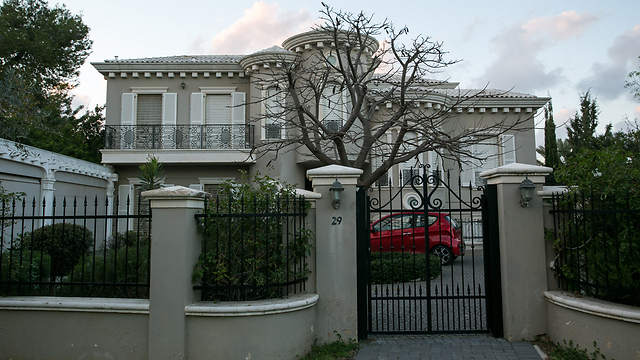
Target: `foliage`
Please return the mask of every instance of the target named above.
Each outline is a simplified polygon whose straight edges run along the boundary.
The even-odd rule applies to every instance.
[[[107,241],[106,248],[109,249],[119,249],[123,247],[132,247],[137,246],[138,243],[142,245],[146,245],[149,240],[149,235],[147,231],[142,231],[128,230],[130,231],[116,233],[115,236],[111,236]]]
[[[39,284],[17,285],[14,283],[21,282],[34,282],[49,281],[51,277],[51,257],[47,254],[37,250],[19,249],[8,249],[2,251],[0,259],[0,296],[28,295],[34,293],[38,293],[43,286]]]
[[[338,333],[339,340],[330,343],[319,345],[314,344],[311,350],[308,354],[301,358],[301,360],[324,360],[347,359],[351,359],[353,355],[358,351],[359,346],[356,340],[352,338],[349,342],[344,342]]]
[[[150,190],[160,188],[165,179],[163,165],[158,160],[155,156],[149,156],[146,163],[139,166],[138,171],[138,177],[142,182],[142,186],[143,190]]]
[[[93,233],[84,226],[70,223],[57,223],[53,225],[47,225],[33,231],[25,233],[15,246],[16,249],[41,251],[47,254],[51,257],[51,276],[58,277],[65,275],[72,269],[89,249],[93,246],[94,240]]]
[[[407,282],[417,280],[426,280],[427,274],[425,254],[399,253],[371,253],[371,282],[377,284],[386,284]],[[430,269],[430,275],[432,279],[438,277],[442,271],[440,259],[435,255],[429,253]]]
[[[433,110],[415,104],[431,102],[434,89],[428,78],[459,61],[448,60],[442,43],[421,35],[410,38],[408,27],[397,28],[387,19],[376,23],[371,16],[361,13],[342,12],[324,4],[320,17],[325,22],[314,29],[319,38],[328,39],[325,46],[314,47],[300,56],[268,53],[278,65],[252,73],[251,77],[256,86],[269,90],[262,101],[266,111],[252,119],[256,124],[276,121],[285,136],[260,143],[254,150],[259,155],[291,151],[300,151],[311,160],[327,165],[336,164],[365,170],[357,185],[370,186],[393,166],[415,159],[420,154],[433,150],[443,157],[458,161],[462,155],[477,160],[486,160],[486,155],[474,153],[471,145],[487,141],[507,132],[522,130],[532,118],[526,114],[509,124],[503,118],[495,123],[478,121],[471,127],[458,132],[448,131],[458,115],[455,107],[467,107],[470,101],[488,95],[485,90],[472,91],[462,94],[449,96],[443,107]],[[369,171],[371,154],[382,160]],[[382,35],[388,37],[380,47],[375,37]]]
[[[287,214],[304,212],[307,204],[300,198],[296,197],[293,188],[287,185],[281,187],[270,177],[257,174],[250,179],[245,177],[246,183],[240,184],[225,182],[220,186],[218,195],[209,200],[204,212],[205,217],[199,228],[202,235],[203,247],[198,264],[194,270],[193,280],[207,287],[216,287],[212,298],[219,300],[250,300],[280,297],[284,288],[273,284],[281,284],[297,280],[302,281],[309,272],[305,259],[310,251],[310,241],[312,234]]]
[[[594,99],[588,90],[586,93],[580,96],[580,110],[575,114],[573,118],[569,119],[569,127],[567,128],[568,140],[572,152],[585,148],[592,148],[594,143],[594,136],[596,128],[598,124],[598,118],[599,112],[595,97]]]
[[[552,102],[551,101],[544,107],[545,125],[545,139],[544,152],[545,166],[553,168],[555,170],[561,165],[560,158],[558,151],[557,140],[555,131],[556,127],[553,117],[553,111]],[[551,184],[555,183],[555,176],[552,172],[546,179],[546,182]]]
[[[77,264],[68,276],[69,281],[76,283],[94,283],[90,285],[71,285],[63,287],[62,296],[84,296],[130,298],[149,298],[149,273],[150,265],[149,261],[150,249],[147,237],[141,235],[139,243],[137,239],[137,235],[117,233],[117,238],[125,238],[129,240],[126,246],[119,246],[105,250],[87,253]],[[135,284],[144,284],[144,286],[135,286]],[[110,285],[100,285],[105,283]]]
[[[75,86],[79,69],[90,53],[92,42],[88,37],[89,28],[82,22],[81,16],[72,14],[64,5],[51,7],[43,0],[5,0],[0,8],[0,137],[93,162],[99,163],[101,158],[99,150],[102,146],[103,108],[98,107],[79,116],[82,107],[72,108],[72,97],[68,92]]]
[[[593,352],[589,353],[588,354],[587,349],[580,349],[578,344],[574,347],[573,341],[571,339],[567,344],[567,341],[563,339],[564,345],[558,343],[556,348],[551,352],[549,359],[552,360],[604,360],[607,358],[602,354],[601,354],[596,342],[594,340],[593,345],[595,349]]]
[[[8,68],[13,68],[25,75],[29,75],[34,84],[39,84],[45,89],[58,89],[73,80],[78,74],[78,70],[90,53],[92,42],[88,37],[89,28],[83,23],[80,15],[74,15],[63,5],[50,8],[45,0],[5,0],[0,8],[0,72]]]

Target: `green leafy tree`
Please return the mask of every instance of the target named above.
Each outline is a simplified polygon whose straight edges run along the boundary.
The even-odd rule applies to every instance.
[[[568,136],[568,141],[572,154],[582,148],[592,148],[594,144],[594,137],[598,121],[599,110],[595,99],[592,96],[589,90],[586,93],[580,96],[580,110],[576,113],[574,117],[569,120],[569,127],[567,128]]]
[[[544,150],[545,166],[553,168],[554,170],[558,168],[561,163],[558,151],[556,133],[555,131],[556,127],[553,116],[553,110],[552,103],[550,100],[544,108],[545,124],[545,145]],[[547,183],[555,183],[555,177],[553,173],[546,178]]]
[[[88,36],[89,28],[83,23],[80,15],[73,14],[63,5],[49,6],[45,0],[5,0],[0,8],[0,137],[95,162],[100,162],[99,149],[101,145],[102,109],[98,108],[79,117],[80,108],[74,109],[71,104],[72,97],[68,92],[76,85],[79,68],[90,54],[92,43]]]
[[[150,190],[160,188],[165,179],[163,166],[155,156],[149,156],[146,163],[139,166],[138,171],[138,177],[142,182],[142,190]]]
[[[80,67],[89,55],[93,41],[88,39],[89,29],[82,21],[81,16],[72,14],[63,4],[50,8],[45,0],[5,0],[0,10],[0,71],[10,68],[15,69],[24,75],[28,75],[33,83],[38,84],[46,91],[58,89],[64,90],[73,85]]]

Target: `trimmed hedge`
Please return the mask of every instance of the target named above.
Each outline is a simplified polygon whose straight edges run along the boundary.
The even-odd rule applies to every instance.
[[[396,283],[407,282],[417,280],[426,280],[427,276],[426,258],[425,254],[402,253],[371,253],[371,283],[380,284]],[[438,277],[441,273],[441,262],[439,258],[433,254],[429,254],[430,264],[430,274],[431,279]]]

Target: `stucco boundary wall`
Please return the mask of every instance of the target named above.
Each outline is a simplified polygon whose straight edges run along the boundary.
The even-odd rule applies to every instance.
[[[591,353],[595,350],[594,341],[602,354],[608,359],[640,359],[640,307],[618,304],[588,297],[577,296],[571,293],[559,290],[558,283],[552,266],[556,255],[551,243],[545,241],[548,291],[543,292],[547,305],[547,333],[551,341],[563,344],[572,340],[574,345]],[[567,192],[567,187],[546,187],[537,194],[543,199],[544,209],[544,229],[554,230],[554,219],[551,213],[552,207],[551,199],[553,195]]]
[[[355,219],[351,214],[355,212],[356,179],[360,174],[343,167],[327,167],[310,173],[316,192],[300,191],[311,203],[306,220],[307,228],[317,233],[311,254],[306,260],[311,271],[303,293],[291,293],[287,298],[245,302],[200,302],[200,293],[192,288],[191,275],[202,248],[194,216],[204,208],[204,192],[179,186],[164,188],[145,192],[141,195],[150,200],[153,213],[150,286],[150,300],[126,299],[36,297],[0,297],[0,359],[94,359],[103,358],[144,359],[185,359],[224,358],[294,359],[307,353],[315,341],[324,342],[334,340],[339,333],[345,340],[357,338]],[[327,184],[337,179],[345,185],[340,211],[333,208]],[[329,223],[333,217],[344,216],[343,226],[316,226],[317,214],[322,214],[322,221]]]

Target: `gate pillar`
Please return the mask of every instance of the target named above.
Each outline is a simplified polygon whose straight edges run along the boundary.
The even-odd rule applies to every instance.
[[[356,219],[356,189],[357,181],[363,171],[358,169],[336,165],[331,165],[307,171],[307,176],[312,182],[314,192],[321,194],[323,198],[316,201],[316,286],[316,292],[319,296],[317,307],[316,331],[319,342],[331,342],[338,339],[338,333],[343,340],[352,339],[357,339],[357,302]],[[335,209],[332,202],[331,186],[337,179],[344,189],[341,195],[340,207]]]
[[[497,186],[497,196],[501,279],[504,338],[508,340],[530,339],[547,331],[546,301],[543,294],[547,289],[543,212],[542,199],[535,194],[528,207],[522,207],[520,203],[520,183],[527,178],[532,181],[538,190],[542,190],[545,176],[552,172],[552,168],[514,163],[483,172],[479,175],[487,181],[487,186]]]

